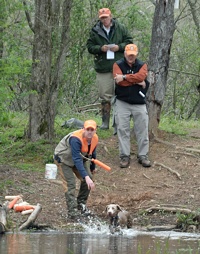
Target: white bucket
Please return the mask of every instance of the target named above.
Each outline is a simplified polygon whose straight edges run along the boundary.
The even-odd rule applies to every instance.
[[[57,175],[57,165],[53,164],[46,164],[45,171],[45,178],[48,179],[56,179]]]

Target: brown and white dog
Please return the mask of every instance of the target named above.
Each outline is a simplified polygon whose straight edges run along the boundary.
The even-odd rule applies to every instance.
[[[122,227],[123,228],[126,228],[124,227],[131,228],[132,226],[132,219],[129,213],[123,209],[117,204],[110,204],[108,205],[107,205],[105,210],[107,215],[110,219],[110,223],[109,227],[110,231],[112,234],[117,231],[120,231]]]

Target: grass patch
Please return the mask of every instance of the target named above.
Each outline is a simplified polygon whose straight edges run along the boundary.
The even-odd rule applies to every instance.
[[[0,192],[7,187],[11,186],[15,183],[13,181],[9,180],[3,180],[5,181],[1,181],[0,184]]]
[[[200,121],[198,120],[194,121],[196,120],[185,121],[187,120],[177,120],[173,118],[166,117],[162,117],[159,125],[159,129],[163,130],[167,132],[172,133],[179,135],[186,135],[189,133],[190,129],[200,129]]]
[[[44,171],[44,167],[42,166],[41,165],[41,164],[37,166],[37,164],[32,164],[35,162],[29,163],[31,164],[25,163],[22,161],[23,162],[19,162],[15,165],[12,165],[20,169],[25,171],[36,172],[40,172]]]
[[[24,179],[21,181],[25,184],[23,185],[30,186],[31,186],[32,183],[29,181],[25,179]]]

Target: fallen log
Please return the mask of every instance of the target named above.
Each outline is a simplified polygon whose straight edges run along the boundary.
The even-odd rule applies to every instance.
[[[167,207],[161,206],[157,206],[155,207],[151,207],[147,209],[146,208],[146,212],[150,212],[149,213],[153,211],[158,211],[171,212],[175,213],[179,212],[181,213],[188,214],[193,213],[194,215],[194,211],[192,211],[189,209],[177,207]]]
[[[81,112],[79,111],[84,111],[89,109],[100,108],[101,104],[102,103],[96,103],[88,105],[87,105],[80,107],[78,107],[78,111]]]
[[[177,226],[175,225],[166,225],[162,226],[158,225],[159,226],[148,226],[147,229],[149,231],[170,231],[174,229],[176,229]]]
[[[19,231],[23,231],[22,230],[30,228],[32,226],[33,226],[34,223],[42,209],[42,206],[39,204],[37,204],[34,210],[30,215],[26,221],[27,222],[25,222],[19,227]]]

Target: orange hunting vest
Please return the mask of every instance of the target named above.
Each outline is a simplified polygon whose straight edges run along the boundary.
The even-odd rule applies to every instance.
[[[88,149],[88,143],[86,139],[87,138],[83,138],[83,129],[79,130],[78,130],[72,133],[71,137],[76,137],[81,141],[82,145],[81,151],[84,155],[85,154],[91,155],[96,147],[98,143],[98,137],[96,133],[94,135],[91,141],[90,148],[89,152]]]

